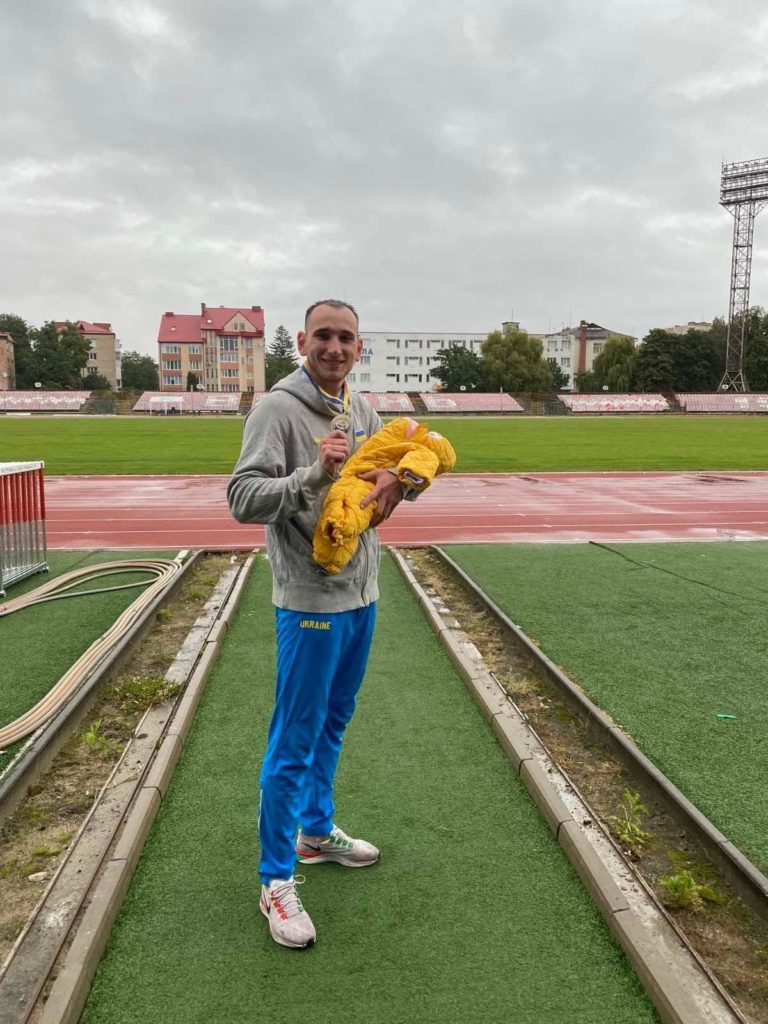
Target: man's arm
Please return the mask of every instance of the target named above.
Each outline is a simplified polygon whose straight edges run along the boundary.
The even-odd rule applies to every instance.
[[[335,432],[324,438],[319,447],[317,460],[310,465],[287,472],[283,424],[273,408],[264,402],[251,412],[246,422],[241,453],[227,489],[227,498],[231,513],[236,520],[243,523],[269,523],[291,518],[297,513],[310,507],[332,482],[348,451],[348,442],[345,436]]]

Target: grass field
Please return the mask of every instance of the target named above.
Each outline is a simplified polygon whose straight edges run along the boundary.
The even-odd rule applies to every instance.
[[[768,470],[768,417],[630,417],[614,418],[429,418],[429,423],[446,434],[457,450],[459,472],[510,472],[644,470]],[[49,475],[158,474],[230,474],[239,453],[243,424],[241,418],[18,418],[0,417],[0,462],[44,459]]]
[[[374,648],[358,710],[347,735],[336,787],[340,823],[382,845],[381,863],[355,872],[336,865],[306,867],[302,898],[318,929],[318,944],[303,953],[276,946],[258,909],[256,818],[259,759],[265,743],[273,685],[273,628],[268,567],[260,560],[225,642],[92,989],[81,1024],[246,1024],[359,1020],[371,1024],[522,1021],[552,1024],[649,1024],[657,1020],[624,957],[503,754],[390,559],[382,565],[384,587]]]
[[[0,622],[0,725],[7,725],[36,704],[95,640],[111,627],[120,614],[143,593],[139,588],[50,602],[14,613]],[[10,587],[4,600],[15,599],[69,571],[100,563],[148,557],[175,557],[176,552],[102,551],[88,552],[52,552],[48,557],[50,572],[33,576]],[[126,574],[113,576],[88,585],[88,589],[138,582],[142,577]],[[24,740],[0,752],[0,771],[4,770]]]
[[[628,731],[641,749],[762,871],[768,873],[768,790],[765,784],[765,762],[768,739],[768,692],[765,675],[768,652],[765,624],[768,602],[768,542],[728,543],[599,546],[595,545],[446,546],[446,550],[526,633]]]

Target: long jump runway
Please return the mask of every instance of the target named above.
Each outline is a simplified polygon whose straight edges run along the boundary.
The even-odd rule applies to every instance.
[[[379,531],[383,543],[405,545],[484,542],[512,543],[745,540],[768,539],[768,472],[619,473],[455,474],[440,478],[414,503],[404,503]],[[227,476],[104,476],[100,477],[51,477],[46,480],[48,543],[54,549],[142,549],[176,547],[245,550],[264,543],[264,527],[238,525],[228,513],[225,494]]]

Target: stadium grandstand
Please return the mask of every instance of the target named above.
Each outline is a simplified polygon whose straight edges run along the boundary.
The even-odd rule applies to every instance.
[[[676,395],[677,401],[686,412],[697,413],[768,413],[768,393],[729,393],[680,393]]]
[[[452,413],[461,414],[484,413],[523,413],[524,409],[516,400],[506,393],[432,392],[418,394],[429,413]]]
[[[222,392],[199,392],[144,392],[132,408],[132,412],[167,415],[225,413],[234,414],[240,410],[241,392],[226,393]]]
[[[365,398],[371,405],[376,412],[383,413],[413,413],[415,410],[411,399],[406,393],[361,392],[361,397]]]
[[[253,408],[269,393],[266,391],[258,391],[253,393],[253,396],[251,404],[251,408]]]
[[[670,406],[664,395],[658,394],[627,393],[629,394],[593,394],[559,395],[558,399],[573,413],[590,413],[595,414],[618,413],[642,413],[665,412],[670,411]]]
[[[0,392],[0,412],[23,412],[36,413],[40,412],[73,413],[79,412],[91,395],[91,391],[18,391]]]

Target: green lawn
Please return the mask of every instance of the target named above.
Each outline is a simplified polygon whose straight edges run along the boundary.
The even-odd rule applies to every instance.
[[[457,472],[509,472],[647,470],[768,470],[768,417],[627,417],[613,418],[470,418],[430,417],[429,422],[451,439],[458,453]],[[0,417],[0,461],[45,460],[48,474],[229,474],[238,456],[243,426],[241,418],[18,418]]]
[[[49,602],[20,611],[0,620],[0,725],[7,725],[35,705],[95,640],[111,627],[118,617],[143,591],[135,589]],[[12,600],[66,572],[100,563],[150,557],[174,557],[176,552],[102,551],[91,552],[53,552],[48,557],[50,572],[33,576],[10,586],[0,603]],[[134,583],[144,578],[153,583],[155,577],[125,574],[106,577],[101,581],[88,584],[88,589]],[[0,771],[6,768],[25,739],[0,752]]]
[[[268,568],[260,560],[232,625],[94,983],[81,1024],[280,1024],[364,1021],[368,1024],[531,1022],[545,1024],[649,1024],[656,1019],[629,966],[500,749],[391,561],[384,559],[379,623],[368,675],[346,742],[336,786],[340,824],[381,844],[381,863],[356,872],[334,865],[306,867],[302,897],[318,928],[318,944],[302,953],[274,945],[258,908],[256,816],[259,761],[265,743],[273,686],[273,615]]]
[[[765,768],[768,748],[768,638],[765,627],[768,610],[768,542],[609,545],[612,551],[596,545],[446,546],[446,550],[523,630],[631,735],[642,751],[764,872],[768,874],[768,791]]]

